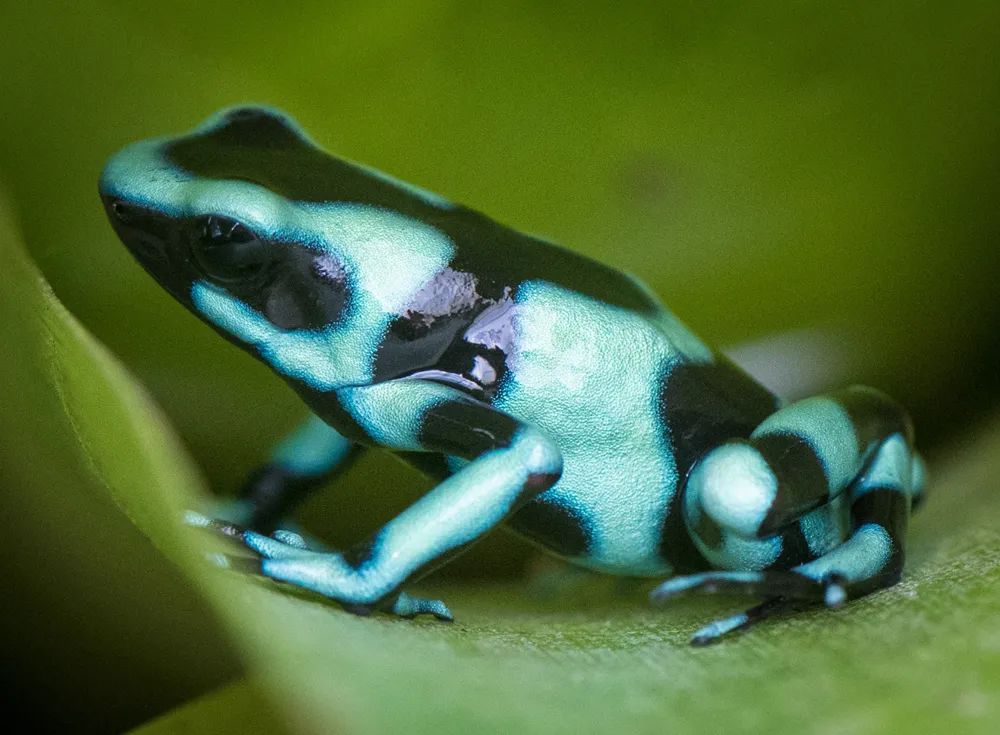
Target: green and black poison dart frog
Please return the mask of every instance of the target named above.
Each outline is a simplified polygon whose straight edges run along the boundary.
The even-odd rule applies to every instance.
[[[287,115],[265,107],[242,107],[219,112],[189,134],[132,144],[110,159],[100,181],[100,195],[115,231],[142,266],[177,300],[227,338],[270,366],[297,391],[313,416],[283,442],[245,488],[241,523],[191,518],[238,540],[254,554],[239,567],[325,596],[358,614],[381,610],[407,617],[423,613],[452,619],[444,603],[407,596],[403,587],[502,525],[574,563],[605,573],[667,579],[651,593],[657,602],[694,590],[748,593],[763,600],[758,606],[700,629],[692,641],[703,644],[776,613],[816,602],[833,608],[900,579],[908,517],[924,486],[910,421],[899,405],[873,389],[854,387],[786,404],[701,341],[635,279],[428,192],[323,152]],[[313,548],[279,524],[303,497],[343,469],[357,452],[372,445],[389,449],[439,481],[433,489],[356,548],[342,554]]]

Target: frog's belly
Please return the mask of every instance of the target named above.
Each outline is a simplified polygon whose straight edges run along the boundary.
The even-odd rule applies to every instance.
[[[533,289],[520,289],[515,322],[516,348],[508,358],[509,371],[493,405],[546,432],[559,445],[564,461],[563,477],[538,500],[561,511],[560,518],[570,517],[583,529],[586,549],[573,560],[603,571],[634,575],[665,575],[670,567],[658,554],[666,516],[678,487],[677,467],[661,409],[661,388],[672,367],[689,358],[646,318],[539,282]],[[540,528],[554,515],[531,507],[511,520],[515,528],[558,549],[560,545],[550,529]]]

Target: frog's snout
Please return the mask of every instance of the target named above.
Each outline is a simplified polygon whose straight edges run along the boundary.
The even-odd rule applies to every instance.
[[[164,261],[169,240],[169,219],[151,210],[110,195],[102,195],[102,200],[109,220],[117,235],[135,257],[147,268],[158,262]]]
[[[110,194],[102,194],[101,198],[109,221],[118,237],[141,266],[175,297],[184,301],[189,293],[192,277],[183,252],[179,247],[179,233],[175,222],[163,213]]]
[[[109,196],[103,196],[105,208],[113,222],[116,221],[126,225],[135,222],[141,217],[142,209],[134,205],[128,203],[121,199]]]

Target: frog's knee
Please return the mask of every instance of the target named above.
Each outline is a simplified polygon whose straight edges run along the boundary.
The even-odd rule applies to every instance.
[[[686,488],[688,521],[691,525],[697,514],[703,513],[718,526],[744,537],[753,539],[773,506],[777,495],[778,481],[770,465],[757,449],[743,441],[733,441],[715,448],[698,461],[688,479]]]

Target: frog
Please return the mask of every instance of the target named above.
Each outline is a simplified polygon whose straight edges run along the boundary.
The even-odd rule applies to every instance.
[[[793,400],[782,399],[696,335],[639,279],[539,237],[523,233],[447,198],[325,151],[286,113],[262,104],[223,108],[189,132],[132,143],[110,157],[99,179],[99,194],[111,227],[140,266],[182,306],[228,341],[264,363],[296,392],[310,411],[307,417],[248,479],[238,499],[239,517],[192,513],[187,519],[240,545],[216,558],[223,566],[312,592],[353,613],[454,618],[443,601],[413,596],[405,589],[500,527],[575,565],[608,575],[655,580],[650,596],[656,604],[699,591],[747,595],[757,604],[698,629],[690,642],[702,646],[775,615],[837,607],[900,581],[909,516],[923,498],[925,471],[908,413],[882,391],[855,385]],[[434,480],[432,488],[364,541],[341,551],[315,544],[286,523],[303,499],[327,484],[373,446],[390,452]]]

